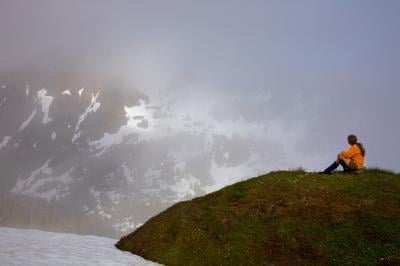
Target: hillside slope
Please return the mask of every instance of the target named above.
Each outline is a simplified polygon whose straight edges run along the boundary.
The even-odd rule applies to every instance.
[[[299,171],[288,171],[274,172],[229,186],[221,190],[193,200],[179,203],[156,216],[131,234],[122,238],[116,245],[121,250],[129,251],[142,257],[168,265],[258,265],[273,264],[277,265],[316,264],[340,265],[353,264],[391,264],[400,263],[400,175],[380,170],[369,170],[357,175],[338,173],[331,175],[321,175]]]

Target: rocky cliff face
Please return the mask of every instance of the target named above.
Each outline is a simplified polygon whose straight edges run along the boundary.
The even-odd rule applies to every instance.
[[[235,172],[241,177],[247,172],[254,173],[259,167],[257,153],[265,148],[238,135],[227,135],[216,129],[216,123],[192,118],[189,114],[175,114],[167,104],[154,103],[150,97],[138,91],[108,83],[104,87],[73,87],[65,83],[49,82],[49,87],[41,83],[20,83],[7,79],[0,87],[0,167],[1,171],[0,190],[9,199],[24,197],[25,212],[30,205],[50,206],[57,211],[53,220],[61,219],[81,221],[99,224],[101,230],[94,231],[98,234],[116,236],[134,229],[154,214],[180,200],[194,197],[216,189],[235,180],[225,180],[222,172]],[[3,206],[0,224],[10,224],[10,220],[16,222],[17,212],[23,207],[15,202],[16,208],[12,209]],[[41,225],[37,222],[38,228],[64,230],[62,225]],[[24,227],[31,227],[26,218],[20,217],[18,224]],[[88,231],[80,229],[79,234]],[[76,229],[64,229],[69,232]]]

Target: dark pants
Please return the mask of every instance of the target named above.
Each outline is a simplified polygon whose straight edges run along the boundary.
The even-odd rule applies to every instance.
[[[336,161],[332,163],[329,167],[324,170],[324,172],[329,173],[330,173],[339,167],[339,165],[342,166],[344,171],[347,172],[351,172],[356,170],[357,169],[350,168],[343,160],[339,160],[339,163],[336,162]]]

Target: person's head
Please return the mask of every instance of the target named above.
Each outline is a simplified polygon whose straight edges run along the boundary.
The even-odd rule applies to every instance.
[[[348,137],[348,141],[349,145],[353,145],[357,143],[357,137],[354,135],[349,135]]]
[[[366,152],[364,146],[360,143],[358,141],[356,136],[354,135],[349,135],[348,137],[348,141],[349,145],[353,145],[357,144],[357,145],[359,148],[362,155],[363,156],[365,156]]]

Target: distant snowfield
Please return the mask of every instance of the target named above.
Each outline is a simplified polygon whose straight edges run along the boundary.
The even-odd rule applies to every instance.
[[[118,265],[159,265],[127,252],[123,252],[113,247],[117,240],[103,237],[69,234],[45,232],[34,230],[19,229],[0,227],[0,265],[23,265],[27,266],[38,265]]]

